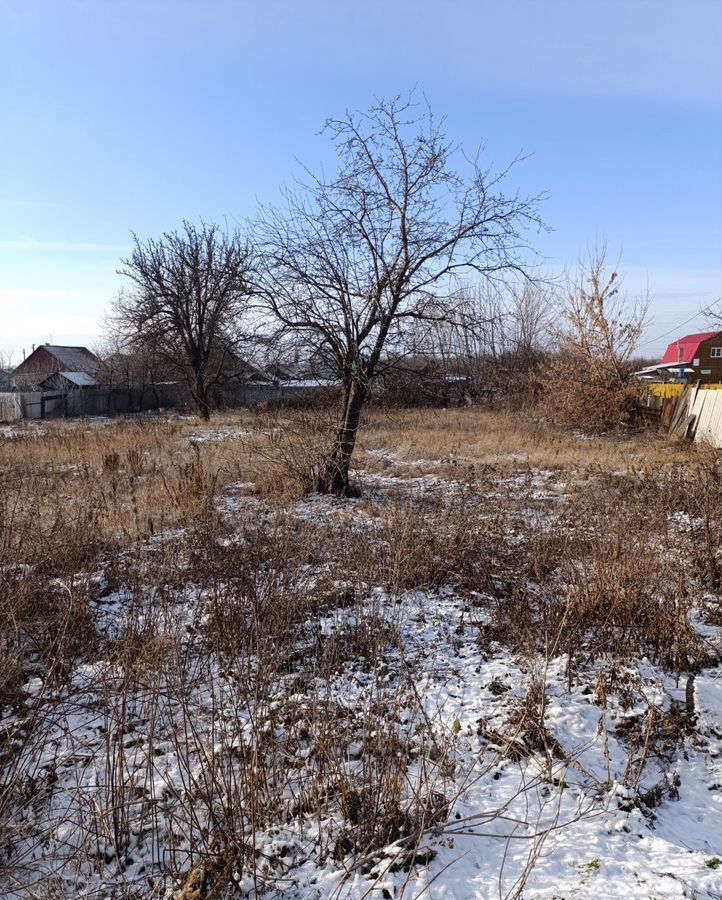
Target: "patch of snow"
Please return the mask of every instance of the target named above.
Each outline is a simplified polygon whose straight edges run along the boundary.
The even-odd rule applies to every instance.
[[[198,446],[210,443],[216,443],[232,439],[238,439],[250,436],[252,432],[240,428],[228,427],[226,428],[210,431],[200,431],[186,437],[187,443]]]

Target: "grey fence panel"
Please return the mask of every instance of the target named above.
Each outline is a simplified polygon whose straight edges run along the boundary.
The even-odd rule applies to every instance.
[[[157,409],[175,409],[186,410],[194,408],[187,389],[183,384],[166,383],[147,386],[141,389],[131,388],[87,388],[62,392],[26,392],[0,393],[0,420],[12,421],[23,417],[31,419],[66,417],[111,416]],[[252,383],[238,386],[223,393],[223,405],[227,407],[248,406],[271,403],[312,401],[319,393],[330,388],[327,384],[291,383]]]
[[[36,391],[32,392],[24,392],[19,395],[23,410],[23,414],[25,418],[34,419],[39,419],[44,417],[45,405],[43,398],[43,392]]]
[[[0,393],[0,421],[14,421],[23,417],[23,407],[19,394],[8,392]]]
[[[335,384],[299,382],[285,382],[283,383],[251,383],[228,388],[223,393],[224,405],[229,407],[238,406],[249,406],[266,403],[300,402],[311,401],[325,392],[335,389]]]
[[[110,416],[162,408],[173,408],[183,404],[182,389],[177,385],[152,385],[142,389],[112,389],[92,388],[62,392],[10,392],[0,393],[0,421],[14,421],[21,418],[33,419],[54,418],[61,416],[77,417],[94,416]]]

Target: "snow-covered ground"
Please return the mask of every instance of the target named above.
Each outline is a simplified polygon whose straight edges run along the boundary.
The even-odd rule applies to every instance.
[[[311,616],[295,628],[295,667],[273,679],[268,696],[239,704],[238,683],[254,676],[254,660],[237,661],[193,656],[192,635],[204,629],[214,600],[202,584],[183,589],[165,590],[137,605],[127,586],[95,600],[101,632],[109,639],[131,626],[162,646],[187,647],[182,680],[172,652],[152,683],[139,682],[130,694],[123,692],[126,662],[104,657],[81,663],[59,691],[35,677],[25,684],[24,708],[5,711],[0,730],[16,744],[4,763],[20,773],[29,793],[0,840],[13,845],[0,853],[0,890],[7,896],[127,897],[163,896],[194,900],[204,897],[198,847],[230,816],[244,748],[271,736],[284,752],[287,772],[279,781],[281,816],[255,823],[251,833],[257,875],[229,866],[226,895],[297,900],[428,897],[443,900],[474,898],[722,898],[722,668],[715,664],[679,679],[646,658],[622,662],[602,655],[570,669],[565,654],[532,657],[496,641],[486,597],[454,587],[393,593],[370,583],[352,601]],[[382,847],[343,852],[344,820],[354,819],[342,787],[307,802],[307,788],[321,769],[321,735],[302,723],[317,722],[321,702],[338,721],[332,771],[339,784],[366,784],[375,765],[392,765],[397,777],[401,836]],[[298,528],[332,520],[355,523],[359,541],[374,540],[375,519],[391,496],[440,494],[452,499],[466,488],[435,474],[416,475],[388,454],[385,473],[364,476],[364,500],[307,498],[291,508]],[[499,478],[486,503],[523,491],[531,514],[563,503],[565,483],[550,470]],[[239,482],[219,500],[219,510],[230,527],[244,510],[259,519],[271,512]],[[326,671],[304,668],[310,647],[337,647],[357,639],[357,655],[342,654]],[[715,653],[720,650],[720,629],[700,613],[695,623]],[[423,795],[425,817],[404,825],[403,808]],[[319,573],[310,566],[296,590],[311,589]],[[127,830],[131,837],[120,854],[115,830]],[[225,430],[204,435],[202,440],[222,440],[234,434]],[[243,547],[243,535],[230,533],[224,545]],[[203,788],[218,794],[215,808],[205,804]],[[358,637],[375,634],[371,657]]]
[[[508,725],[513,710],[526,694],[530,673],[500,648],[487,655],[480,651],[473,626],[473,610],[453,595],[404,598],[402,632],[407,661],[418,663],[417,689],[437,730],[457,732],[453,789],[445,791],[451,807],[448,821],[426,835],[422,846],[435,854],[430,864],[408,872],[392,872],[400,850],[394,845],[369,872],[346,879],[333,869],[302,871],[307,879],[296,896],[368,897],[370,875],[376,880],[375,889],[392,897],[428,895],[440,898],[507,897],[525,882],[524,897],[717,897],[722,886],[717,860],[722,854],[722,767],[719,720],[722,680],[718,669],[697,677],[694,690],[699,721],[696,735],[647,768],[639,785],[643,792],[668,779],[659,806],[647,807],[633,801],[633,794],[622,786],[628,761],[628,745],[619,735],[619,725],[641,708],[601,710],[593,687],[597,676],[593,668],[568,690],[564,657],[556,658],[545,673],[547,729],[565,753],[562,759],[525,751],[523,742]],[[641,694],[667,710],[681,698],[677,684],[643,660],[635,673]],[[520,760],[511,759],[488,732],[501,734],[520,741]],[[363,694],[345,681],[338,688],[352,702],[363,703]]]
[[[188,443],[198,446],[209,443],[215,443],[238,438],[247,437],[252,433],[245,429],[239,428],[235,426],[228,426],[212,430],[197,430],[186,438]]]

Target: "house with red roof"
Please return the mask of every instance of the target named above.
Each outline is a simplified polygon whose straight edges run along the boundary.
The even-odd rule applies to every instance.
[[[664,371],[674,380],[689,383],[722,383],[722,331],[711,331],[687,335],[669,344],[657,370]]]
[[[669,344],[661,362],[637,372],[637,376],[648,380],[680,383],[722,383],[722,331],[710,331],[687,335]]]

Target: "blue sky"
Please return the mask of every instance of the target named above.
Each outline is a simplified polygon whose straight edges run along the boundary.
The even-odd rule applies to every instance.
[[[317,134],[324,118],[414,88],[426,95],[437,114],[447,115],[447,133],[471,150],[484,143],[487,162],[501,166],[520,152],[532,155],[515,170],[508,185],[529,193],[548,193],[541,213],[553,230],[536,242],[553,272],[573,263],[594,243],[606,238],[612,256],[622,255],[627,287],[632,294],[649,285],[652,306],[643,352],[657,354],[668,341],[705,323],[695,312],[722,295],[722,6],[717,0],[421,0],[280,2],[275,0],[0,0],[0,349],[20,357],[34,342],[93,343],[100,332],[100,321],[121,281],[115,273],[132,229],[145,238],[176,226],[183,217],[222,220],[252,216],[257,200],[273,200],[298,171],[298,159],[314,168],[330,162],[328,142]]]

